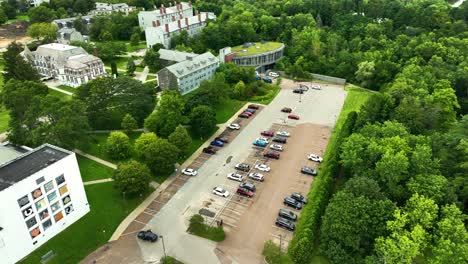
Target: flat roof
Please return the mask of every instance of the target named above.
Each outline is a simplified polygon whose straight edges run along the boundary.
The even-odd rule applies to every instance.
[[[0,165],[0,191],[4,190],[28,177],[33,174],[47,167],[71,154],[72,153],[49,144],[45,144],[4,164]]]
[[[21,152],[18,148],[2,145],[0,144],[0,165],[7,162],[12,160],[22,155],[25,152]]]
[[[235,52],[238,57],[254,55],[260,54],[279,49],[283,46],[283,43],[275,42],[267,42],[263,43],[259,42],[252,43],[254,42],[250,42],[245,44],[234,47],[231,48],[232,52]],[[247,44],[253,44],[246,48],[243,46]]]
[[[62,51],[75,49],[78,47],[69,45],[57,43],[50,43],[48,44],[47,44],[39,46],[39,47],[49,49],[57,50]]]

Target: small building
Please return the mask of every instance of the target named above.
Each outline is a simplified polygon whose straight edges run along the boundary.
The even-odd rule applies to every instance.
[[[158,9],[150,11],[140,11],[138,14],[139,25],[141,29],[145,29],[146,27],[150,27],[159,20],[159,25],[163,25],[171,22],[193,16],[193,8],[191,2],[182,2],[178,4],[174,2],[174,6],[165,7],[163,5]]]
[[[153,26],[149,26],[145,28],[145,33],[147,44],[149,48],[158,43],[163,44],[165,48],[171,48],[171,39],[175,34],[179,34],[181,31],[186,30],[189,36],[194,36],[204,28],[207,24],[209,20],[215,20],[216,18],[215,14],[210,12],[201,12],[203,13],[198,13],[194,16],[186,17],[182,19],[172,21],[166,24],[162,24],[158,21],[153,21]]]
[[[37,48],[37,50],[32,52],[26,47],[24,52],[22,54],[37,70],[39,74],[45,77],[51,77],[60,81],[60,84],[73,87],[77,87],[91,80],[102,76],[106,76],[104,65],[101,59],[95,56],[88,54],[83,48],[57,43],[49,43],[51,44],[42,45]]]
[[[158,54],[159,52],[159,60],[160,58],[162,64],[166,66],[193,58],[199,55],[199,54],[192,53],[166,49],[159,49]]]
[[[89,42],[89,37],[81,34],[80,32],[73,28],[62,28],[57,31],[57,42],[63,44],[70,44],[70,42],[75,41],[85,42]]]
[[[88,16],[75,17],[60,19],[53,20],[52,23],[56,25],[59,29],[64,28],[74,28],[74,21],[79,18],[83,19],[82,20],[82,22],[85,27],[89,27],[92,24],[94,16],[92,15],[86,15]]]
[[[1,263],[6,264],[16,263],[55,236],[66,229],[89,212],[90,210],[79,169],[75,153],[47,144],[34,149],[23,147],[15,147],[8,144],[0,144],[0,249]]]
[[[240,66],[251,66],[262,72],[273,67],[276,62],[283,56],[284,49],[285,47],[283,43],[275,42],[249,42],[242,45],[234,47],[228,47],[224,48],[219,51],[219,56],[220,62],[232,62]]]
[[[209,52],[193,57],[189,56],[187,59],[169,66],[161,70],[157,74],[160,88],[164,90],[167,89],[177,89],[182,95],[197,89],[202,81],[211,79],[211,77],[215,74],[216,70],[219,66],[219,61],[214,55]]]
[[[114,4],[108,3],[96,2],[96,4],[95,9],[90,12],[91,15],[110,15],[110,14],[119,12],[126,15],[136,10],[136,7],[132,6],[127,5],[129,4],[124,3],[120,3]]]

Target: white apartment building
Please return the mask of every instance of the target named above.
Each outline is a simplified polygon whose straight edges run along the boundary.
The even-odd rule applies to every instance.
[[[215,20],[216,16],[212,13],[208,12],[204,12],[198,13],[195,16],[187,17],[165,24],[160,24],[159,21],[154,21],[153,26],[145,28],[145,34],[147,42],[147,46],[150,48],[154,45],[158,43],[163,44],[165,48],[170,48],[171,44],[171,39],[174,35],[179,33],[183,30],[187,31],[189,36],[192,36],[196,34],[204,28],[210,19]]]
[[[96,2],[95,9],[90,12],[91,15],[107,15],[118,12],[122,13],[126,15],[136,10],[136,7],[132,6],[127,5],[129,4],[124,3],[120,3],[114,4],[108,3]]]
[[[159,21],[159,25],[163,25],[184,18],[193,16],[193,8],[191,2],[182,2],[178,4],[175,3],[174,6],[166,7],[163,5],[158,9],[151,11],[141,11],[138,15],[139,25],[141,29],[145,29],[146,27],[150,27],[155,25],[156,21]]]
[[[29,0],[28,2],[31,7],[35,7],[41,5],[43,3],[50,3],[50,0]]]
[[[199,88],[201,81],[208,80],[215,74],[216,70],[219,66],[219,61],[214,55],[209,52],[205,53],[194,57],[187,57],[187,59],[169,66],[161,70],[157,74],[160,88],[164,90],[167,89],[178,89],[182,95]]]
[[[101,59],[95,56],[88,54],[83,48],[57,43],[52,43],[50,44],[42,45],[37,48],[37,50],[32,52],[26,47],[23,55],[38,71],[40,75],[47,77],[51,77],[60,81],[60,84],[73,87],[77,87],[91,80],[102,76],[106,76],[104,65]]]
[[[2,264],[13,264],[25,257],[88,213],[90,210],[80,173],[75,153],[47,144],[34,149],[23,147],[14,147],[3,143],[0,147],[0,256]]]

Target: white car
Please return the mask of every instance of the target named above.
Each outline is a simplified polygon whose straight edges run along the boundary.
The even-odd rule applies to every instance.
[[[249,174],[248,177],[254,180],[262,182],[263,180],[264,182],[264,178],[263,174],[258,173],[254,172],[253,172]]]
[[[319,85],[312,85],[311,88],[315,90],[321,90],[321,86]]]
[[[235,130],[239,130],[240,129],[240,125],[235,123],[231,123],[233,124],[229,124],[228,127],[229,128]]]
[[[212,192],[213,194],[223,197],[227,197],[229,196],[229,192],[226,190],[220,187],[215,187]]]
[[[262,141],[267,143],[268,144],[269,143],[269,139],[265,137],[259,137],[255,140],[260,141]]]
[[[239,174],[235,173],[229,173],[227,176],[227,178],[233,180],[241,182],[243,181],[243,176]]]
[[[283,146],[279,144],[274,144],[270,145],[270,148],[274,150],[281,151],[283,151]]]
[[[269,72],[269,76],[277,78],[278,76],[279,78],[279,74],[275,72]]]
[[[286,131],[279,131],[276,133],[278,136],[289,137],[290,135],[290,133]]]
[[[270,167],[265,164],[257,164],[255,167],[256,169],[261,171],[268,172],[270,171]]]
[[[190,168],[186,168],[182,170],[182,173],[185,175],[192,176],[196,176],[198,172],[195,170]]]
[[[316,162],[322,162],[323,160],[323,158],[315,154],[309,154],[308,157],[308,159]]]

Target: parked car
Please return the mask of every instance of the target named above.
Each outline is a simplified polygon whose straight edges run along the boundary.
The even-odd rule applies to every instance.
[[[307,199],[305,197],[298,193],[292,193],[291,195],[291,199],[292,198],[295,200],[304,204],[307,204]]]
[[[268,142],[261,140],[256,139],[256,140],[253,141],[253,145],[260,147],[264,147],[267,146]]]
[[[249,182],[244,182],[240,183],[239,187],[247,189],[253,192],[257,191],[256,190],[256,188],[254,184]]]
[[[242,171],[247,172],[250,170],[250,165],[245,163],[240,163],[235,165],[235,169]]]
[[[255,169],[266,172],[269,172],[271,168],[265,164],[257,164],[256,166],[255,164]]]
[[[312,85],[311,88],[315,90],[321,90],[321,86],[319,85]]]
[[[245,114],[249,116],[249,117],[253,115],[253,113],[246,111],[245,111],[241,114]]]
[[[233,180],[241,182],[243,181],[243,176],[239,174],[235,173],[229,173],[227,176],[227,178]]]
[[[279,74],[275,72],[269,72],[269,74],[268,75],[275,78],[279,77]]]
[[[249,118],[250,116],[244,113],[242,113],[237,116],[240,118]]]
[[[290,135],[290,133],[286,131],[280,131],[276,132],[276,135],[285,137],[289,137]]]
[[[283,137],[279,136],[277,136],[273,138],[272,141],[275,142],[285,144],[287,141],[287,139]]]
[[[323,158],[315,154],[309,154],[308,157],[308,159],[316,162],[322,162],[323,160]]]
[[[292,207],[298,210],[302,209],[302,203],[297,201],[294,199],[290,197],[285,197],[283,203],[284,205]]]
[[[256,80],[261,80],[261,76],[257,74],[255,76]]]
[[[218,196],[224,197],[225,198],[229,196],[229,192],[223,188],[219,187],[215,187],[215,189],[214,187],[212,193]]]
[[[256,110],[254,109],[248,108],[244,110],[244,112],[248,112],[254,114],[256,113]]]
[[[267,143],[268,144],[269,143],[269,139],[265,137],[259,137],[255,140],[263,141]]]
[[[224,145],[225,144],[221,141],[215,140],[211,142],[210,141],[210,145],[219,147],[223,147]]]
[[[251,191],[245,188],[239,187],[236,192],[238,194],[242,196],[251,197],[255,196],[253,195],[255,194]]]
[[[225,137],[216,137],[215,139],[216,141],[220,141],[224,143],[228,143],[230,141]]]
[[[273,137],[274,136],[274,132],[272,131],[262,131],[261,134],[263,136]]]
[[[290,231],[294,231],[295,229],[295,225],[289,220],[285,218],[279,217],[277,217],[275,222],[276,226],[283,228]]]
[[[293,90],[293,93],[303,94],[304,92],[302,89],[298,88],[297,88]]]
[[[270,147],[271,149],[279,151],[283,151],[283,146],[278,144],[271,144]]]
[[[300,119],[299,116],[291,114],[289,115],[288,116],[289,119],[299,120]]]
[[[301,168],[301,173],[306,174],[313,175],[313,176],[317,175],[317,170],[315,168],[307,167],[309,166],[305,166]]]
[[[249,173],[248,177],[254,180],[262,182],[264,181],[264,177],[263,174],[262,174],[255,172],[251,172],[253,173]]]
[[[281,112],[287,113],[291,113],[292,111],[292,109],[288,107],[283,107],[281,110]]]
[[[196,176],[198,172],[195,170],[190,168],[186,168],[182,170],[182,173],[185,175],[192,176]]]
[[[262,80],[266,83],[270,83],[271,84],[272,83],[272,79],[267,77],[263,77]]]
[[[272,158],[274,159],[278,159],[280,158],[280,154],[276,152],[271,151],[267,151],[269,152],[264,153],[264,157]]]
[[[228,129],[229,128],[233,130],[238,130],[240,129],[240,125],[236,123],[232,123],[228,125]]]
[[[217,150],[213,147],[211,146],[209,146],[205,148],[204,147],[202,151],[205,153],[211,154],[215,154]]]
[[[154,233],[150,230],[142,231],[144,230],[140,231],[139,231],[137,235],[138,238],[144,241],[156,242],[158,239],[158,235]]]
[[[297,215],[293,212],[289,210],[283,209],[279,209],[279,214],[278,212],[279,217],[282,217],[288,219],[292,221],[296,221],[297,219]]]
[[[258,105],[254,104],[250,104],[249,106],[248,104],[248,108],[258,110],[260,107]]]
[[[307,85],[303,84],[299,84],[299,89],[300,89],[304,91],[308,91],[309,89],[309,87]]]

